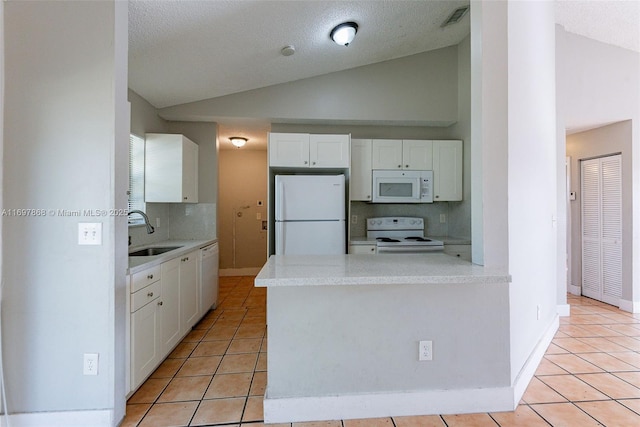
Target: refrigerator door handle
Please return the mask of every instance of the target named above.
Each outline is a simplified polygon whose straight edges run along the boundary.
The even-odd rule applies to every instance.
[[[277,189],[278,193],[277,193],[279,197],[276,197],[277,202],[278,202],[276,206],[275,219],[278,220],[282,221],[284,220],[283,216],[284,212],[284,205],[285,201],[284,200],[285,194],[284,190],[285,186],[283,181],[279,181],[279,188]]]

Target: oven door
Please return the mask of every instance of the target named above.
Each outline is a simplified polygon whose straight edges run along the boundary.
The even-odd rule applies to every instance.
[[[424,253],[443,252],[443,246],[437,245],[433,246],[421,245],[391,245],[389,246],[377,246],[377,254],[408,253],[406,254],[413,253],[415,254]]]

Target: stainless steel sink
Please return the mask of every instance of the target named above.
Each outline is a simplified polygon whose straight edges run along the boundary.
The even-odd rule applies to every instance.
[[[138,250],[129,253],[129,256],[153,256],[162,254],[179,248],[182,246],[174,246],[172,247],[151,247]]]

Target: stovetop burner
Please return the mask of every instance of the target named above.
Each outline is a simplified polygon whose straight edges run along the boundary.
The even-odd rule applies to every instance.
[[[433,240],[427,238],[416,236],[411,236],[409,237],[405,237],[405,240],[417,241],[420,242],[429,242]]]
[[[400,240],[390,238],[386,237],[379,237],[375,239],[380,242],[400,242]]]

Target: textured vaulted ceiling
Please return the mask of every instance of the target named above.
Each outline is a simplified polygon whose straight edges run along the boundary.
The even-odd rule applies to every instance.
[[[441,24],[453,10],[470,1],[396,0],[326,1],[314,0],[220,0],[198,1],[174,0],[132,0],[129,4],[129,86],[157,108],[172,106],[301,79],[410,55],[459,43],[469,32],[469,13],[457,24],[442,29]],[[640,52],[640,0],[588,1],[561,0],[556,3],[557,20],[567,31]],[[244,135],[264,135],[269,126],[267,122],[232,119],[227,123],[220,123],[220,137],[229,136],[241,129]],[[329,40],[329,32],[337,24],[348,20],[355,21],[361,26],[351,47],[340,47]],[[294,45],[297,51],[293,56],[283,57],[279,51],[288,44]]]
[[[455,8],[469,3],[466,1],[263,1],[237,1],[131,1],[130,6],[130,87],[155,106],[162,107],[215,97],[319,75],[414,54],[459,43],[469,32],[469,18],[468,13],[459,24],[441,28],[441,24]],[[329,31],[343,21],[356,21],[360,27],[356,38],[350,47],[338,46],[329,39]],[[281,56],[280,49],[289,44],[295,45],[296,53],[289,57]]]

